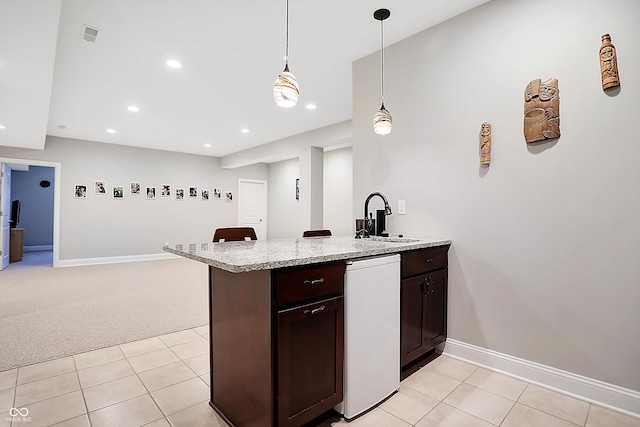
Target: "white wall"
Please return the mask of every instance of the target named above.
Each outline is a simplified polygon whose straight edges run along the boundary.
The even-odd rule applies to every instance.
[[[352,209],[353,177],[352,149],[350,147],[337,150],[329,151],[324,152],[324,172],[323,199],[324,213],[323,218],[324,228],[332,230],[332,235],[353,235],[355,231],[355,217]]]
[[[60,227],[60,261],[92,258],[136,256],[161,253],[164,242],[181,243],[210,241],[216,227],[237,225],[237,197],[231,204],[221,200],[186,199],[178,202],[174,197],[160,197],[160,185],[169,184],[173,189],[195,186],[208,189],[221,188],[223,192],[230,191],[237,195],[237,178],[267,179],[267,165],[257,165],[231,170],[221,169],[217,158],[138,148],[53,137],[48,137],[43,151],[0,147],[0,157],[61,162],[61,188]],[[146,201],[145,195],[131,196],[128,191],[130,181],[140,182],[143,187],[156,186],[158,198]],[[93,195],[93,184],[97,179],[106,181],[109,195]],[[87,199],[74,199],[74,186],[78,184],[88,185]],[[115,185],[125,186],[125,197],[121,200],[113,200],[110,189]]]
[[[268,218],[268,239],[274,239],[292,237],[300,237],[302,232],[301,225],[301,221],[304,214],[303,206],[300,201],[296,200],[296,179],[300,177],[299,172],[299,160],[297,158],[269,164]]]
[[[326,228],[332,230],[332,235],[348,235],[353,233],[355,225],[351,209],[352,191],[352,162],[351,147],[323,152],[323,190],[321,195],[323,210],[323,225],[319,228]],[[269,239],[299,237],[306,228],[303,224],[308,222],[302,201],[295,201],[295,181],[300,175],[300,162],[298,158],[269,164],[269,212],[268,233]],[[305,193],[301,192],[303,198]],[[306,183],[302,182],[301,187]]]
[[[54,201],[54,169],[49,167],[31,166],[28,171],[12,170],[11,200],[21,200],[21,211],[19,227],[25,229],[24,243],[26,247],[33,246],[53,246],[53,229],[54,223],[53,219]],[[52,185],[45,188],[40,186],[40,181],[48,180]]]
[[[640,225],[640,176],[637,128],[640,94],[639,1],[597,1],[542,0],[536,1],[495,0],[385,49],[385,104],[395,119],[393,132],[384,138],[373,134],[371,120],[379,105],[379,53],[354,62],[354,115],[353,119],[354,209],[359,209],[366,194],[376,190],[388,195],[395,210],[398,199],[407,199],[407,215],[388,217],[390,231],[401,230],[405,235],[450,237],[453,241],[449,258],[449,338],[631,389],[640,392],[640,307]],[[552,78],[559,79],[561,139],[536,145],[526,145],[523,134],[523,92],[529,80]],[[605,94],[601,88],[598,51],[604,33],[610,33],[617,52],[622,85],[620,92]],[[479,127],[484,120],[493,124],[492,165],[487,169],[479,167]],[[394,26],[393,13],[385,25]]]

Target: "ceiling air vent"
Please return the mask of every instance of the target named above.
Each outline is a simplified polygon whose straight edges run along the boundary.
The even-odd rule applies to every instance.
[[[84,40],[93,43],[95,43],[99,30],[88,26],[84,26],[83,37]]]

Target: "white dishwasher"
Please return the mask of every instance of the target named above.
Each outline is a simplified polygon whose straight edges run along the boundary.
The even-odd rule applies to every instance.
[[[375,257],[347,262],[344,286],[344,335],[345,339],[344,352],[344,395],[343,402],[335,407],[346,419],[350,419],[370,409],[398,390],[400,381],[400,255],[395,255]]]

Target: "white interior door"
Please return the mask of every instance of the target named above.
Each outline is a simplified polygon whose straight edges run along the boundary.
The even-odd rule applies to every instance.
[[[11,168],[5,163],[0,163],[0,210],[1,214],[0,221],[0,251],[1,255],[0,270],[2,270],[8,266],[10,253],[10,226],[11,204]]]
[[[237,197],[238,203],[238,226],[253,227],[259,240],[263,240],[267,238],[267,181],[259,180],[244,179],[240,178],[238,181],[238,193]]]

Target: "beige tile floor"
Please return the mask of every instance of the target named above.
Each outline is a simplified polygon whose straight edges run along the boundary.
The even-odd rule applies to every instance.
[[[226,426],[208,405],[209,381],[208,327],[201,327],[32,365],[0,372],[0,427],[17,427],[56,426],[60,427],[145,426],[151,427],[186,426],[193,427]],[[440,356],[403,381],[399,391],[377,408],[348,423],[343,420],[333,422],[333,426],[370,427],[473,427],[478,426],[535,427],[640,427],[640,420],[445,356]],[[11,416],[10,408],[27,408],[29,414]]]

